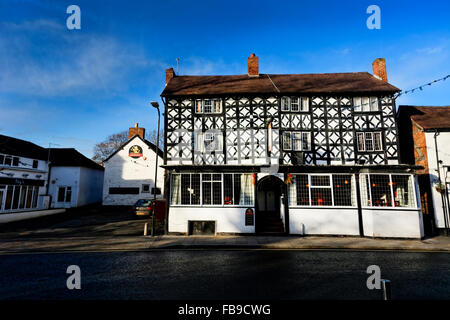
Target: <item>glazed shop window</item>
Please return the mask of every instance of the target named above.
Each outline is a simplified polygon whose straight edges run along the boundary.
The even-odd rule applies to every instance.
[[[196,174],[185,173],[181,174],[173,174],[171,188],[171,205],[222,205],[226,206],[233,205],[253,205],[254,199],[253,176],[250,174]]]
[[[361,194],[363,206],[374,207],[403,207],[414,208],[416,207],[414,186],[412,175],[402,175],[380,174],[365,174],[361,176]]]
[[[354,188],[353,175],[345,174],[323,174],[321,175],[309,174],[292,175],[292,183],[289,184],[289,204],[292,206],[336,206],[343,207],[356,205],[356,198]]]

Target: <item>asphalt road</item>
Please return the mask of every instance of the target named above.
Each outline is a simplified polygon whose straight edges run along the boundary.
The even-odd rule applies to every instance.
[[[380,265],[382,278],[392,280],[392,299],[450,299],[450,253],[369,252],[331,251],[223,250],[219,251],[187,250],[176,251],[114,252],[0,255],[0,299],[168,299],[277,299],[380,299],[382,293],[378,290],[368,290],[366,284],[367,277],[366,270],[369,265]],[[81,270],[81,290],[67,290],[66,285],[67,276],[66,270],[69,265],[78,265]]]

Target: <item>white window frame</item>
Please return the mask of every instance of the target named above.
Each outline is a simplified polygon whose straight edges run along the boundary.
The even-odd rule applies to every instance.
[[[353,107],[355,112],[374,112],[379,111],[379,102],[378,97],[370,96],[372,97],[365,96],[363,97],[353,97]]]
[[[197,152],[204,153],[219,152],[223,151],[223,136],[222,132],[193,132],[196,136],[195,143],[195,151]],[[211,144],[216,148],[213,149],[210,148]],[[208,144],[207,146],[207,142],[209,142]]]
[[[417,196],[416,185],[414,175],[405,173],[362,173],[360,176],[360,186],[362,185],[361,181],[366,175],[368,179],[369,191],[367,197],[367,199],[371,206],[362,205],[361,207],[364,209],[396,210],[418,210]],[[414,205],[413,207],[399,207],[395,206],[395,200],[392,181],[392,175],[399,175],[410,176],[412,180],[412,193]],[[371,175],[389,175],[389,182],[391,197],[391,207],[373,206],[372,197],[372,184],[370,178]]]
[[[222,112],[222,99],[212,98],[210,99],[196,99],[195,102],[195,113],[200,114],[221,114]],[[206,111],[207,106],[211,108],[211,111]],[[206,102],[210,103],[210,105],[206,106]],[[218,107],[217,105],[218,102]]]
[[[311,151],[311,132],[307,131],[284,131],[282,137],[283,137],[283,141],[282,145],[284,151]],[[290,147],[286,148],[285,140],[287,136],[289,136],[290,142],[289,146]],[[296,149],[295,146],[295,141],[300,141],[300,149]],[[304,148],[303,142],[305,141],[306,138],[308,148]],[[294,139],[294,136],[298,136],[296,137]]]
[[[309,97],[293,97],[283,96],[280,101],[281,105],[281,111],[286,112],[308,112],[309,110]]]
[[[309,201],[309,205],[301,205],[297,204],[289,207],[292,208],[335,208],[333,209],[340,208],[357,208],[356,200],[354,205],[349,206],[345,206],[341,205],[337,206],[335,205],[334,192],[333,188],[334,184],[333,175],[349,175],[351,183],[351,194],[356,197],[356,183],[352,183],[355,179],[355,175],[351,173],[317,173],[305,174],[301,173],[297,174],[298,173],[293,173],[293,175],[297,176],[299,175],[308,176],[308,185]],[[311,189],[319,189],[321,188],[327,188],[331,189],[331,193],[332,205],[330,206],[320,206],[312,205]],[[329,176],[329,180],[330,182],[329,186],[313,186],[311,182],[312,181],[311,176]],[[297,198],[297,190],[295,190],[295,195]]]
[[[173,204],[170,202],[170,207],[206,207],[241,208],[255,207],[255,197],[254,193],[255,191],[255,187],[253,187],[253,198],[252,196],[253,204],[234,204],[230,205],[224,203],[224,197],[225,193],[224,184],[224,174],[229,174],[233,175],[232,179],[233,197],[233,203],[235,200],[235,180],[234,175],[240,175],[242,179],[242,175],[251,175],[254,173],[248,173],[228,172],[226,173],[176,173],[172,175],[171,180],[171,185],[173,185],[172,179],[174,175],[180,175],[180,182],[178,191],[180,195],[180,203],[181,201],[181,175],[190,175],[190,187],[192,187],[192,175],[196,174],[200,175],[200,192],[199,196],[200,200],[200,204]],[[219,182],[214,180],[204,180],[203,175],[207,174],[221,174],[221,204],[203,204],[203,182],[210,183]],[[172,195],[173,191],[170,187],[170,195],[169,199],[172,200]],[[211,199],[213,199],[213,189],[211,185]],[[192,203],[192,194],[190,198],[190,203]]]
[[[356,133],[356,137],[357,151],[360,152],[376,152],[383,151],[382,131],[373,131],[375,132],[369,131],[371,132],[358,132]],[[372,149],[368,150],[366,146],[366,140],[370,140],[372,144]],[[377,150],[375,147],[376,136],[379,136],[379,147]],[[361,135],[363,139],[362,144],[361,146],[360,142],[360,139]],[[368,139],[367,136],[371,136]]]

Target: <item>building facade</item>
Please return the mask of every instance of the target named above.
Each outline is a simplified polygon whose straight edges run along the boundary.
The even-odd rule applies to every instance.
[[[49,150],[50,158],[50,174],[49,195],[51,195],[51,208],[73,208],[97,204],[101,204],[102,200],[104,173],[104,168],[86,157],[73,148],[53,148]]]
[[[420,197],[424,219],[426,233],[430,235],[442,232],[450,227],[450,202],[449,198],[450,182],[450,153],[447,148],[450,144],[450,106],[399,106],[397,117],[399,126],[400,150],[402,162],[422,166],[424,169],[417,171],[420,190]]]
[[[228,76],[176,76],[172,68],[166,71],[166,86],[161,96],[165,105],[165,151],[164,166],[169,172],[169,232],[193,234],[200,232],[229,233],[252,233],[269,232],[299,234],[316,234],[420,238],[424,235],[415,177],[411,166],[399,164],[394,94],[400,90],[388,83],[384,59],[378,59],[373,62],[374,75],[364,72],[354,73],[273,75],[259,73],[258,57],[251,55],[248,59],[248,74]]]
[[[12,213],[47,209],[49,205],[48,197],[45,197],[48,177],[48,154],[46,149],[30,142],[8,136],[0,135],[0,213]]]
[[[153,199],[155,191],[158,199],[163,197],[164,183],[164,169],[159,166],[163,163],[163,152],[157,149],[155,145],[145,139],[145,129],[138,127],[137,123],[136,126],[129,129],[129,140],[119,148],[103,162],[105,168],[103,194],[103,205],[114,206],[130,206],[140,199]],[[158,163],[157,185],[155,189],[155,170],[157,157],[159,158]]]

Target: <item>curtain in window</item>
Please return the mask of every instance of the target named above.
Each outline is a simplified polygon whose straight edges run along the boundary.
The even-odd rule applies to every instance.
[[[176,175],[172,175],[172,181],[171,200],[171,204],[180,204],[180,175],[178,174]]]
[[[240,205],[253,205],[253,199],[254,195],[253,192],[252,175],[250,174],[242,174],[241,177],[241,188]]]

